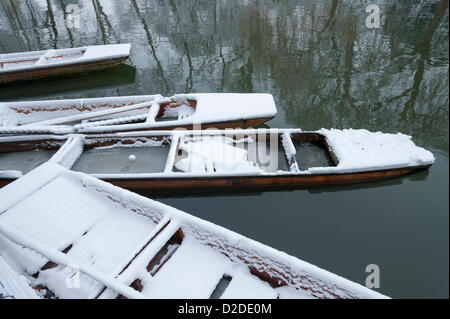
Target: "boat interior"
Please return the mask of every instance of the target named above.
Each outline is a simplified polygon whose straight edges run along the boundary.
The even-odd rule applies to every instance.
[[[306,170],[311,167],[326,167],[338,165],[336,157],[323,136],[317,133],[268,133],[233,135],[217,134],[205,135],[205,133],[198,135],[185,132],[179,134],[154,136],[149,135],[122,137],[103,135],[93,136],[85,135],[81,146],[77,145],[77,139],[68,139],[57,137],[53,139],[17,141],[12,142],[0,141],[0,171],[15,170],[24,174],[48,160],[61,148],[60,154],[71,158],[73,153],[79,154],[71,164],[72,170],[95,175],[109,175],[132,174],[137,178],[139,174],[170,173],[187,173],[199,175],[222,174],[220,175],[248,174],[255,175],[263,173],[275,174],[280,171],[294,173]],[[71,150],[70,144],[75,147],[83,147],[81,152]],[[68,144],[66,149],[62,148],[64,143]],[[109,160],[114,156],[114,161]]]
[[[0,62],[0,70],[13,70],[19,68],[28,67],[38,65],[52,64],[66,62],[77,59],[83,56],[86,51],[85,49],[62,49],[60,50],[53,50],[38,52],[29,52],[14,54],[6,54],[1,57]]]
[[[36,104],[25,102],[22,104],[8,103],[7,108],[9,123],[3,123],[3,126],[13,126],[66,125],[84,127],[88,127],[115,124],[144,123],[150,121],[160,122],[161,121],[172,121],[187,118],[193,115],[196,111],[197,101],[180,98],[174,98],[167,102],[152,105],[151,102],[155,100],[156,96],[149,96],[145,98],[138,99],[134,98],[118,98],[108,101],[93,99],[66,101],[57,102],[55,101],[43,101]],[[131,107],[131,110],[124,110],[125,107]],[[105,116],[104,111],[111,111]]]
[[[66,139],[57,138],[55,139],[48,139],[40,139],[16,142],[0,142],[0,173],[3,171],[18,171],[25,174],[51,159],[66,141]]]

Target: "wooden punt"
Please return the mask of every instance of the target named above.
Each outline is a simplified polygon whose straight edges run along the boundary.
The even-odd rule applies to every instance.
[[[107,299],[118,298],[183,299],[234,298],[270,299],[311,298],[330,299],[387,298],[383,295],[291,256],[218,226],[168,206],[119,188],[82,173],[70,171],[55,163],[46,163],[17,181],[0,190],[0,293],[17,298],[92,298]]]
[[[59,49],[16,53],[4,54],[0,54],[0,84],[22,81],[36,80],[45,78],[65,76],[101,70],[118,65],[127,60],[130,54],[131,44],[116,44],[114,45],[107,45],[91,46],[67,49]]]
[[[177,194],[181,192],[250,191],[321,187],[363,183],[385,180],[419,172],[428,169],[435,161],[432,153],[414,144],[408,135],[375,133],[364,130],[322,130],[308,133],[297,129],[249,129],[244,130],[188,131],[166,131],[123,133],[100,135],[86,135],[26,137],[0,137],[0,182],[3,186],[25,173],[20,171],[24,161],[18,159],[16,166],[9,164],[7,156],[21,157],[21,151],[42,150],[57,152],[46,157],[73,170],[90,174],[121,187],[134,190],[143,189],[161,193]]]
[[[175,128],[194,129],[203,129],[214,128],[218,129],[254,127],[273,118],[277,112],[273,97],[269,94],[180,94],[169,97],[164,97],[160,95],[150,95],[81,99],[42,101],[14,102],[0,103],[0,135],[43,134],[95,134],[155,130],[171,130]]]

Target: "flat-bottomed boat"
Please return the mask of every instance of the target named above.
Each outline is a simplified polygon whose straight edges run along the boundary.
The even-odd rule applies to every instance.
[[[131,44],[114,44],[112,45],[107,45],[89,46],[77,48],[61,49],[4,54],[0,54],[0,84],[41,79],[45,78],[65,76],[101,70],[121,64],[130,56]]]
[[[70,171],[55,163],[46,163],[15,182],[0,190],[0,295],[22,298],[97,298],[102,299],[121,298],[184,299],[231,298],[235,299],[316,298],[387,298],[379,293],[228,230],[168,206],[122,189],[83,173]]]
[[[154,130],[170,130],[175,128],[196,129],[204,129],[213,128],[217,129],[254,127],[273,118],[277,112],[273,97],[269,94],[240,94],[224,93],[214,94],[210,93],[202,94],[178,94],[171,97],[164,97],[160,95],[150,95],[98,98],[40,101],[14,102],[0,103],[0,135],[41,134],[96,134],[122,132]]]
[[[348,129],[343,130],[327,129],[311,132],[305,132],[299,129],[240,129],[238,130],[191,131],[183,130],[136,132],[93,135],[41,135],[0,137],[0,184],[5,185],[46,161],[57,163],[69,169],[87,173],[121,187],[129,189],[140,189],[177,194],[177,192],[264,190],[322,187],[379,181],[426,170],[434,163],[433,153],[415,145],[410,136]]]

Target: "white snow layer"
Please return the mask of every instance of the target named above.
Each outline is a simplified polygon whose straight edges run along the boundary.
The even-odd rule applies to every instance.
[[[0,257],[0,299],[5,298],[35,299],[39,298],[35,290],[31,289],[31,283],[23,276],[16,273],[2,257]]]
[[[229,275],[233,278],[223,297],[258,297],[262,298],[289,297],[340,297],[379,298],[384,297],[373,291],[223,228],[159,203],[101,181],[85,174],[73,172],[53,163],[47,163],[0,190],[0,255],[16,273],[23,275],[35,285],[41,284],[61,298],[95,298],[106,288],[102,297],[115,297],[119,293],[132,298],[194,298],[208,298],[223,275]],[[180,246],[153,277],[145,267],[172,235],[181,228],[185,236]],[[291,289],[274,289],[250,273],[249,265],[259,272],[282,278]],[[69,265],[80,268],[80,289],[67,286],[67,279],[73,277],[65,266]],[[141,279],[144,289],[140,292],[128,287],[136,279]],[[61,266],[46,264],[51,259]],[[5,266],[0,263],[0,273],[5,273]],[[30,276],[38,272],[40,276],[36,279]],[[11,285],[12,280],[6,278],[7,284]],[[20,291],[17,297],[26,297]]]
[[[55,154],[49,161],[60,165],[69,169],[71,168],[81,155],[83,151],[84,145],[84,136],[80,135],[70,135],[67,140],[67,141]]]
[[[269,284],[260,280],[256,277],[251,275],[248,271],[243,272],[240,268],[233,276],[231,281],[224,293],[221,297],[221,299],[276,299],[278,294]]]
[[[0,178],[9,179],[16,179],[22,177],[23,175],[22,171],[12,170],[7,170],[5,171],[0,171]]]
[[[390,134],[378,132],[371,132],[361,129],[360,130],[348,129],[341,130],[335,129],[322,129],[317,132],[323,134],[327,139],[329,145],[337,157],[339,163],[336,167],[316,168],[310,168],[308,171],[313,174],[325,173],[369,171],[415,166],[430,165],[434,163],[434,157],[432,153],[422,148],[415,145],[410,136],[399,133],[395,134]]]
[[[88,114],[102,110],[122,107],[162,98],[162,95],[141,95],[139,96],[131,96],[111,97],[97,98],[75,99],[49,100],[37,101],[26,101],[8,102],[0,103],[0,128],[8,128],[12,130],[14,126],[25,125],[38,122],[83,114]],[[138,110],[130,111],[120,114],[124,117],[146,114],[148,110]],[[68,134],[73,129],[69,126],[63,128]],[[36,127],[21,127],[16,129],[24,129],[34,130]],[[51,127],[44,126],[46,129],[51,131]],[[52,128],[57,130],[57,127]]]
[[[130,56],[131,44],[114,44],[112,45],[105,45],[91,46],[69,49],[38,51],[4,54],[0,54],[0,62],[7,62],[11,60],[18,60],[26,58],[39,58],[35,63],[19,64],[12,68],[0,69],[0,74],[14,71],[34,69],[53,67],[57,66],[90,62],[111,59],[124,58]],[[66,55],[68,58],[53,58],[51,57]],[[75,58],[69,58],[71,56]]]
[[[179,97],[197,100],[196,112],[191,116],[188,119],[194,123],[203,123],[214,122],[220,119],[220,121],[228,121],[255,118],[274,117],[277,113],[275,103],[272,94],[254,93],[247,94],[243,93],[238,94],[236,93],[197,93],[193,94],[179,94],[174,97]]]
[[[216,136],[211,137],[204,137],[200,140],[188,141],[181,143],[180,149],[187,153],[187,157],[175,162],[175,167],[179,170],[184,172],[197,173],[201,174],[206,172],[215,173],[237,173],[241,172],[250,173],[260,173],[260,170],[255,164],[248,161],[248,152],[244,149],[232,145],[235,141],[228,137]]]

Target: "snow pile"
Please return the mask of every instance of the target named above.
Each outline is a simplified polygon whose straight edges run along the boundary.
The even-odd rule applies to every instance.
[[[118,141],[118,142],[111,145],[103,146],[98,146],[94,148],[96,149],[103,149],[120,148],[124,148],[147,147],[160,147],[168,141],[168,138],[163,138],[159,140],[157,140],[154,138],[141,137],[132,140],[132,143],[123,143],[123,141]],[[107,142],[108,138],[103,139],[102,138],[98,139],[95,139],[95,142],[103,142],[103,141]],[[87,144],[92,143],[92,141],[86,141]]]
[[[181,159],[175,162],[175,166],[179,171],[194,173],[240,173],[244,172],[249,173],[259,173],[262,171],[253,163],[248,161],[248,152],[244,149],[234,146],[234,141],[232,138],[219,136],[206,136],[199,139],[188,140],[180,144],[180,150],[186,153],[187,157]]]
[[[290,135],[289,132],[284,132],[281,139],[283,148],[284,148],[285,154],[289,164],[290,164],[290,171],[296,172],[300,170],[297,163],[295,159],[295,156],[297,152]]]
[[[410,136],[405,135],[400,133],[396,134],[390,134],[378,132],[370,132],[366,130],[362,130],[346,129],[342,130],[334,129],[329,130],[322,129],[317,132],[325,136],[329,145],[340,163],[336,167],[318,168],[311,168],[307,171],[311,173],[326,173],[367,171],[426,165],[430,165],[434,163],[434,157],[432,153],[422,148],[415,145]]]
[[[184,104],[176,107],[166,107],[163,114],[162,118],[177,118],[178,120],[190,117],[191,116],[195,113],[194,109],[188,105]]]
[[[277,112],[274,100],[271,94],[252,93],[248,94],[242,93],[197,93],[193,94],[178,94],[174,97],[196,100],[197,104],[195,113],[189,119],[196,123],[204,123],[222,121],[229,121],[256,118],[271,118],[275,116]]]
[[[282,133],[282,144],[285,151],[286,156],[289,157],[295,157],[296,153],[296,149],[293,143],[292,142],[289,132],[286,132]]]

